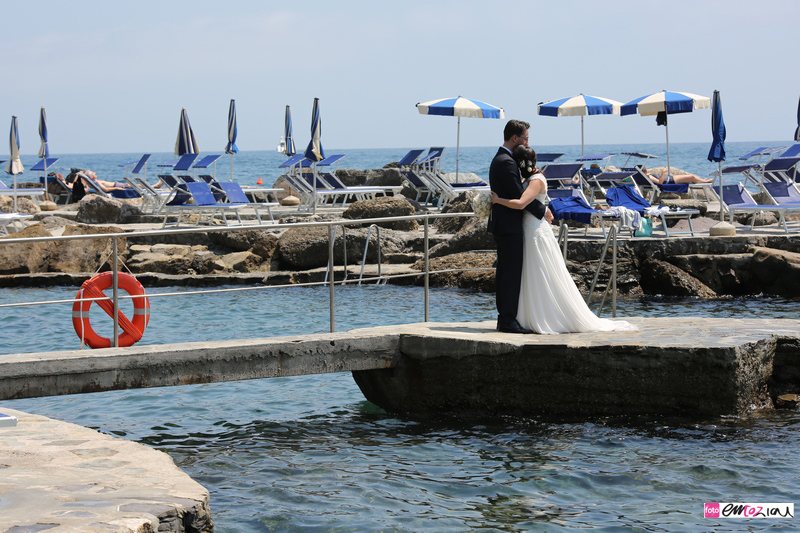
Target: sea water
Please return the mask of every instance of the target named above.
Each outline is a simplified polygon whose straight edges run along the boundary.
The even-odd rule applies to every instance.
[[[365,400],[348,373],[98,393],[0,402],[4,406],[72,422],[164,450],[188,474],[209,489],[217,532],[317,530],[366,531],[563,531],[594,527],[602,531],[795,531],[794,519],[731,520],[703,518],[703,502],[800,502],[800,469],[795,458],[800,439],[800,415],[795,411],[765,411],[740,419],[681,420],[650,417],[552,421],[517,417],[419,419],[389,415]],[[272,289],[158,298],[163,292],[189,292],[181,288],[150,289],[152,315],[141,344],[245,338],[327,332],[329,328],[327,287]],[[372,285],[335,288],[336,329],[342,331],[359,327],[418,322],[424,319],[422,288]],[[80,342],[72,328],[69,303],[45,306],[0,308],[0,354],[76,349]],[[781,298],[722,299],[718,300],[644,298],[619,300],[619,316],[724,317],[800,318],[800,302]],[[492,320],[495,315],[493,294],[454,289],[431,290],[431,321]],[[0,290],[0,304],[74,298],[77,287]],[[270,180],[266,161],[281,161],[274,153],[255,152],[236,155],[242,180]],[[348,151],[353,168],[373,168],[399,158],[406,150]],[[486,178],[487,162],[496,148],[464,148],[460,168]],[[673,165],[703,175],[705,145],[687,145],[685,161],[672,152]],[[118,172],[115,161],[126,160],[125,154],[74,156],[75,165]],[[624,147],[654,153],[657,146]],[[740,146],[741,154],[755,147],[754,143]]]

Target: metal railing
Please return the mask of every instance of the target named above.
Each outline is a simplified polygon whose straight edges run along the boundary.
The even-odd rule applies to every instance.
[[[154,298],[247,291],[294,287],[329,286],[329,317],[330,331],[335,333],[335,299],[334,286],[355,283],[359,285],[364,281],[364,272],[373,226],[376,232],[378,265],[377,277],[369,277],[371,281],[386,283],[389,279],[395,279],[422,276],[424,291],[424,322],[430,321],[430,275],[454,272],[493,271],[493,268],[467,268],[430,270],[430,224],[432,219],[456,217],[474,217],[474,213],[436,213],[368,219],[340,219],[335,221],[301,222],[263,226],[230,226],[165,229],[127,232],[115,234],[94,234],[0,239],[0,246],[26,243],[76,241],[108,238],[111,242],[111,254],[101,264],[109,263],[112,274],[112,297],[82,298],[0,304],[0,309],[14,307],[100,301],[113,301],[113,346],[119,346],[119,301],[140,298]],[[135,296],[119,294],[118,274],[120,265],[119,250],[119,239],[123,239],[202,233],[231,232],[258,229],[265,231],[305,227],[328,227],[328,261],[324,281],[314,282],[203,290],[183,292],[173,292]],[[412,220],[423,221],[423,270],[419,272],[395,274],[383,274],[380,267],[381,256],[380,251],[381,244],[380,223]],[[347,226],[368,226],[359,279],[348,279],[347,252]],[[609,242],[613,242],[613,264],[612,271],[613,293],[612,306],[616,317],[616,231],[612,229],[606,241],[587,301],[591,300]],[[334,275],[337,269],[334,259],[334,247],[338,226],[342,227],[344,259],[343,278],[337,282]],[[562,225],[559,232],[563,254],[566,260],[568,228]],[[609,291],[607,286],[601,308]]]

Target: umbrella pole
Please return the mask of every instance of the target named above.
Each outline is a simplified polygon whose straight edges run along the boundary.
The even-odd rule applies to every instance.
[[[585,156],[584,155],[584,117],[585,116],[581,115],[581,144],[582,148],[581,153],[581,157]]]
[[[666,147],[667,149],[667,175],[671,175],[670,152],[669,146],[668,125],[668,120],[669,119],[665,118]],[[666,117],[666,112],[665,115]]]
[[[233,181],[232,177],[233,175],[233,154],[229,154],[230,158],[230,176],[229,181]]]
[[[313,189],[313,201],[312,214],[316,216],[317,193],[317,183],[316,178],[317,174],[316,165],[316,161],[314,161],[312,169],[313,175],[312,179]]]
[[[458,117],[457,136],[457,146],[456,169],[456,183],[459,183],[459,169],[460,147],[460,116]]]
[[[17,214],[17,195],[18,191],[17,184],[17,174],[14,174],[14,185],[13,206],[13,212]],[[11,161],[13,165],[13,158]]]
[[[720,220],[721,223],[724,219],[723,218],[722,195],[722,180],[721,165],[721,161],[718,161],[718,166],[719,188],[719,202]]]

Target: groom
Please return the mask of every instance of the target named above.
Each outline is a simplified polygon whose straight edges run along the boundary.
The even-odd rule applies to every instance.
[[[520,325],[516,319],[521,282],[523,257],[523,233],[522,220],[523,210],[512,209],[498,204],[493,204],[487,230],[493,233],[497,248],[496,285],[496,304],[498,312],[497,331],[512,333],[534,333]],[[489,174],[491,190],[501,198],[512,199],[519,199],[523,192],[519,169],[511,154],[515,147],[528,144],[530,124],[526,122],[512,119],[504,127],[504,142],[491,162]],[[547,208],[540,201],[535,200],[525,208],[539,219],[544,218]]]

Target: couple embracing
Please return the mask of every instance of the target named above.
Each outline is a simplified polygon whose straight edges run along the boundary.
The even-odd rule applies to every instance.
[[[510,120],[504,128],[504,141],[491,163],[489,175],[493,202],[487,230],[493,233],[497,246],[496,287],[496,299],[498,314],[497,329],[502,332],[515,333],[541,333],[546,334],[637,329],[627,322],[598,318],[586,305],[567,269],[551,227],[552,215],[546,204],[547,192],[547,180],[536,166],[536,154],[528,145],[530,125],[524,121]]]

